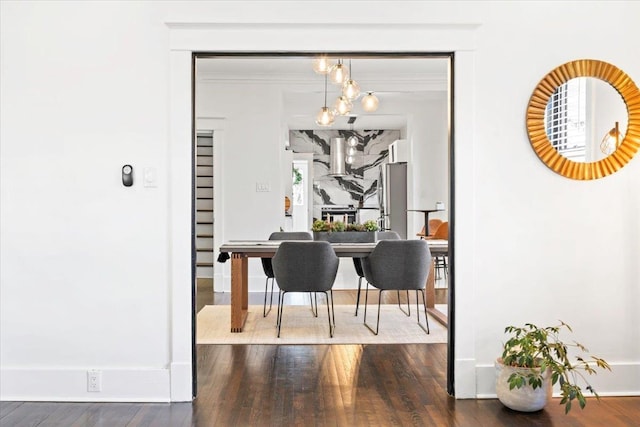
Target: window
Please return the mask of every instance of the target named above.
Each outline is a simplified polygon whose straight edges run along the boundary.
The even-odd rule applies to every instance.
[[[585,156],[586,130],[586,78],[574,78],[558,87],[549,100],[545,113],[546,133],[553,147],[565,157],[580,162]]]

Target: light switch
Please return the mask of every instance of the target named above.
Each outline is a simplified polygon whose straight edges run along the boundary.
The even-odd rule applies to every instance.
[[[157,171],[155,167],[145,167],[143,171],[143,183],[144,187],[157,187]]]
[[[256,182],[256,192],[269,192],[270,190],[270,183],[266,182]]]

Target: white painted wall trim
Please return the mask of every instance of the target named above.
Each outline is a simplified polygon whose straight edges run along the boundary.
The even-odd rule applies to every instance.
[[[167,208],[169,213],[169,275],[171,282],[169,286],[170,321],[171,365],[189,366],[186,370],[182,369],[172,373],[171,390],[171,401],[192,401],[191,383],[192,353],[192,258],[193,250],[191,236],[192,231],[191,220],[192,190],[192,140],[193,142],[191,95],[191,52],[171,52],[170,54],[170,103],[169,107],[170,139],[168,152],[169,176],[169,203]]]
[[[192,398],[192,364],[189,362],[184,362],[182,363],[172,363],[170,370],[170,389],[171,401],[190,401]]]
[[[191,163],[185,151],[190,145],[191,120],[184,110],[190,111],[186,100],[191,97],[190,78],[186,81],[186,70],[191,67],[191,52],[250,52],[341,51],[436,52],[455,51],[458,56],[455,63],[456,95],[456,123],[464,123],[465,127],[456,129],[456,154],[463,156],[456,159],[456,196],[459,201],[456,219],[469,234],[460,233],[457,242],[467,265],[473,258],[473,223],[474,209],[472,175],[469,171],[473,170],[475,125],[473,72],[476,24],[390,24],[385,21],[385,32],[379,31],[379,22],[368,22],[364,25],[360,19],[356,22],[343,25],[286,23],[275,25],[252,23],[169,23],[171,58],[171,86],[170,109],[171,143],[170,175],[171,183],[170,208],[172,213],[170,225],[173,242],[171,251],[172,277],[172,355],[179,356],[181,363],[192,348],[185,338],[192,328],[185,325],[185,320],[191,316],[191,302],[184,298],[184,289],[190,287],[191,279],[187,273],[184,254],[189,251],[190,231],[186,232],[183,221],[189,214],[191,188],[184,183],[189,180]],[[460,310],[456,318],[456,359],[469,363],[474,357],[473,311]],[[460,372],[455,371],[456,397],[467,398],[476,396],[475,375],[462,377]],[[464,294],[463,302],[472,297],[474,284],[470,266],[457,280],[458,295]],[[456,300],[457,307],[466,306]],[[180,400],[172,391],[172,399]],[[329,32],[331,39],[324,37]]]
[[[456,52],[454,60],[455,91],[454,95],[455,133],[455,223],[455,305],[456,309],[455,324],[455,393],[457,398],[476,398],[476,377],[470,367],[475,364],[476,354],[475,329],[475,320],[479,314],[476,310],[475,297],[477,276],[475,272],[476,211],[475,188],[476,137],[475,102],[476,85],[475,78],[475,52]]]
[[[3,401],[56,401],[93,402],[98,400],[102,402],[168,402],[171,389],[169,369],[103,369],[99,367],[88,367],[84,369],[73,368],[47,369],[4,368],[0,372],[0,395]],[[90,368],[102,371],[102,392],[87,392],[87,372]]]
[[[317,51],[321,52],[360,51],[397,51],[438,52],[474,50],[476,45],[476,31],[480,24],[474,23],[465,24],[391,23],[383,20],[363,22],[359,17],[359,22],[346,22],[342,24],[285,22],[244,24],[238,23],[217,23],[199,24],[167,23],[170,30],[170,45],[172,50],[203,52],[211,51],[226,52],[250,52]],[[254,44],[246,43],[248,33],[253,33],[251,37],[259,37],[262,45],[270,44],[271,48],[259,48]],[[399,46],[396,38],[387,36],[391,33],[406,34],[407,46]],[[340,44],[330,48],[328,44],[333,41],[326,38],[326,34],[332,34],[334,39],[339,40]],[[372,48],[362,49],[363,40]],[[385,31],[380,31],[380,25],[384,25]],[[238,37],[238,32],[242,32],[244,37]],[[297,33],[296,37],[289,36],[293,32]]]

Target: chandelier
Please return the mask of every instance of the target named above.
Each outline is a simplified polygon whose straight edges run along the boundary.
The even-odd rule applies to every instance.
[[[312,67],[315,73],[325,75],[325,101],[323,106],[317,116],[316,123],[322,126],[330,126],[334,123],[335,116],[345,116],[351,113],[353,108],[354,102],[360,97],[361,93],[360,85],[353,79],[352,68],[352,61],[350,58],[348,70],[345,66],[342,59],[338,59],[336,63],[332,63],[330,58],[325,55],[320,55],[313,59]],[[333,110],[328,109],[326,100],[327,95],[327,77],[335,84],[340,85],[341,91],[334,104]],[[379,99],[374,95],[373,91],[367,91],[365,96],[361,98],[361,105],[364,112],[373,112],[377,110],[379,103]]]

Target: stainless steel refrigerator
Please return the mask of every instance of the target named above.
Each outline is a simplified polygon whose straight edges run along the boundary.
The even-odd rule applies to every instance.
[[[407,238],[407,163],[387,163],[380,166],[378,182],[378,198],[380,206],[380,226],[381,230],[397,232],[403,239]]]

